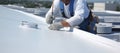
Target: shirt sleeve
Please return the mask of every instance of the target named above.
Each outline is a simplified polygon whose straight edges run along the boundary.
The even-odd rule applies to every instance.
[[[71,26],[77,26],[83,22],[86,17],[88,17],[89,13],[89,10],[85,1],[83,0],[77,0],[74,6],[75,6],[74,9],[75,7],[74,12],[74,16],[66,20],[70,25]]]
[[[47,11],[46,18],[48,16],[52,16],[52,12],[53,10],[53,15],[57,14],[59,10],[59,1],[61,0],[54,0],[54,1],[51,7],[48,12]]]

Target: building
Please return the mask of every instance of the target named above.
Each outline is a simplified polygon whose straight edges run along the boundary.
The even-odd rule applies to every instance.
[[[111,3],[107,2],[109,3],[94,3],[94,10],[101,11],[109,10],[116,11],[117,9],[117,3]]]

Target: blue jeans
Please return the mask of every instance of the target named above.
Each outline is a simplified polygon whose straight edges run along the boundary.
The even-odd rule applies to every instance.
[[[84,20],[79,26],[80,28],[78,29],[82,30],[95,34],[96,34],[95,30],[93,30],[96,22],[92,21],[94,22],[90,22],[89,19],[90,18],[88,18],[84,19]],[[90,26],[90,29],[88,29],[88,26]]]

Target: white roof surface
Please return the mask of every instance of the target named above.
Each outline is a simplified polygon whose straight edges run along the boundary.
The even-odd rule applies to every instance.
[[[47,29],[48,25],[45,23],[44,18],[27,13],[21,11],[15,10],[0,6],[0,53],[120,53],[119,48],[120,50],[120,44],[117,42],[110,40],[106,38],[91,34],[77,29],[73,29],[75,30],[73,32],[59,31],[54,31]],[[27,21],[37,23],[39,27],[38,27],[39,29],[26,28],[20,27],[21,21]]]

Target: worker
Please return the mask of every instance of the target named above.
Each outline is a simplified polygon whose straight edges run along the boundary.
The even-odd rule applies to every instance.
[[[79,26],[80,28],[79,29],[89,32],[94,33],[93,31],[88,30],[89,20],[90,17],[89,16],[91,11],[90,10],[87,5],[87,4],[86,0],[54,0],[52,5],[50,9],[47,13],[45,17],[46,17],[46,21],[49,25],[50,23],[49,29],[52,30],[58,30],[64,27],[70,27]],[[59,22],[52,23],[53,21],[56,17],[53,16],[56,14],[58,14],[62,17],[66,18],[66,19]]]

